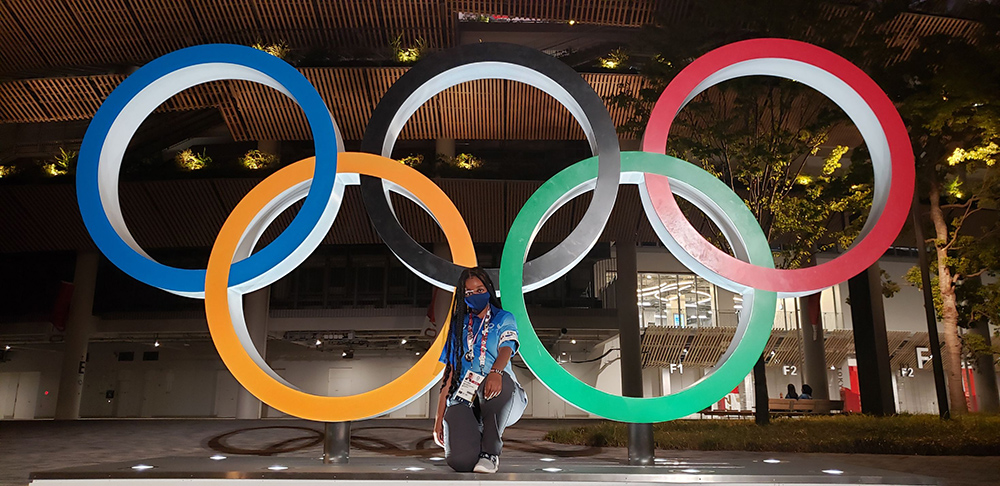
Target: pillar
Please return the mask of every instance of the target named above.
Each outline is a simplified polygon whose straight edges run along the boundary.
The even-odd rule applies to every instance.
[[[628,397],[643,397],[641,341],[637,292],[637,254],[634,239],[623,240],[615,243],[617,275],[615,291],[620,340],[622,395]],[[629,451],[629,465],[652,465],[654,460],[654,448],[652,424],[637,424],[629,423],[628,427],[629,435],[628,447]]]
[[[885,322],[880,269],[876,262],[865,271],[850,279],[848,283],[853,324],[860,396],[863,413],[878,416],[896,414]]]
[[[280,151],[281,145],[280,141],[274,140],[259,140],[258,143],[258,150],[277,156],[280,156]]]
[[[267,324],[269,311],[269,297],[270,287],[266,287],[245,295],[243,299],[245,319],[250,336],[258,352],[262,357],[266,357]],[[261,419],[261,402],[241,385],[238,389],[236,419]]]
[[[55,416],[56,420],[78,420],[86,365],[89,339],[96,327],[96,319],[93,315],[93,304],[99,258],[97,251],[78,252],[74,274],[74,286],[67,317],[62,368],[61,369]]]
[[[994,414],[1000,413],[1000,392],[998,392],[997,377],[993,354],[983,354],[975,357],[975,389],[978,402],[978,412]],[[978,335],[984,338],[987,345],[992,344],[992,338],[988,323],[979,323],[969,329],[969,333]]]
[[[455,139],[451,138],[437,138],[435,141],[435,150],[436,154],[442,155],[453,158],[456,154],[456,146]]]
[[[824,345],[825,336],[820,309],[821,293],[816,293],[799,299],[799,320],[801,327],[804,357],[803,384],[809,384],[813,391],[812,398],[826,400],[830,399],[829,392],[827,368]]]

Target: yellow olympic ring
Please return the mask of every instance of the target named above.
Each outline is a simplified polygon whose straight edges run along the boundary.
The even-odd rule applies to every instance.
[[[448,335],[449,315],[432,346],[414,366],[397,379],[371,391],[351,396],[335,397],[316,395],[299,390],[280,380],[272,370],[263,370],[249,354],[234,327],[230,305],[242,305],[241,292],[229,289],[228,284],[231,265],[242,237],[253,220],[271,200],[288,190],[309,180],[313,174],[315,158],[311,157],[294,163],[267,177],[243,198],[226,220],[213,246],[207,267],[205,286],[205,302],[208,325],[214,343],[224,363],[238,381],[253,395],[274,408],[288,414],[310,420],[329,422],[358,420],[383,415],[407,403],[424,392],[440,377],[444,367],[438,360]],[[476,266],[476,257],[471,236],[458,210],[441,189],[421,173],[396,161],[373,154],[349,152],[338,154],[337,173],[354,173],[382,178],[403,187],[421,201],[439,224],[446,237],[455,263],[467,267]]]

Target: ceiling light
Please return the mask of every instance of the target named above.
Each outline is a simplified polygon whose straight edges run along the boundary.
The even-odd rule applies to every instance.
[[[408,342],[407,341],[404,337],[404,339],[402,339],[400,344],[403,345],[404,345]]]
[[[420,351],[416,352],[415,353],[416,356],[420,356],[422,354],[419,352]]]
[[[268,470],[275,471],[287,470],[288,468],[287,466],[279,465],[272,465],[267,468]]]
[[[684,473],[693,474],[700,473],[701,471],[697,469],[692,469],[688,468],[690,469],[684,469],[680,471]]]
[[[154,343],[154,347],[159,347],[160,345],[160,343],[157,339]]]
[[[821,472],[832,475],[840,475],[844,473],[844,471],[836,469],[828,469]]]
[[[11,348],[11,346],[7,345],[5,346],[5,350],[10,350]]]
[[[437,456],[429,458],[430,461],[436,461],[434,462],[445,460],[445,458],[444,457]]]
[[[133,470],[142,471],[152,469],[155,467],[151,465],[141,464],[139,464],[131,467]]]
[[[227,456],[221,455],[222,454],[217,454],[209,457],[212,460],[218,461],[227,459]]]
[[[781,461],[776,459],[766,459],[762,461],[765,463],[772,464],[776,464],[781,463]]]
[[[571,339],[570,343],[572,344],[576,344],[578,342],[575,339]]]
[[[412,466],[410,467],[406,467],[405,470],[410,471],[421,471],[425,469],[426,468],[420,467],[416,467]]]
[[[318,339],[315,341],[315,345],[318,346],[322,345],[322,341]]]
[[[549,472],[553,473],[562,471],[562,469],[560,468],[550,467],[548,468],[543,468],[542,470],[546,472]]]
[[[541,458],[540,461],[547,462],[553,462],[557,460],[555,458],[545,457],[543,458]]]

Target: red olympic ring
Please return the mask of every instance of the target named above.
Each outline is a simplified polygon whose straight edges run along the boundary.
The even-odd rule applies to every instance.
[[[879,215],[873,207],[875,223],[850,249],[831,261],[811,267],[792,269],[773,269],[750,264],[735,258],[713,246],[688,221],[676,203],[667,177],[646,173],[645,178],[649,195],[657,213],[666,226],[668,231],[690,256],[725,279],[758,289],[779,292],[786,296],[810,294],[847,280],[863,271],[878,260],[894,241],[907,218],[914,189],[915,170],[912,149],[906,128],[895,107],[878,85],[859,68],[845,59],[825,49],[806,43],[782,39],[754,39],[726,45],[701,56],[679,73],[669,84],[655,104],[644,137],[642,151],[665,153],[666,141],[672,121],[689,100],[708,87],[735,76],[715,80],[724,69],[739,68],[738,64],[761,60],[792,61],[817,68],[837,78],[860,96],[874,114],[888,144],[890,178],[887,197]],[[878,165],[873,152],[873,164],[878,172]],[[743,72],[737,75],[753,75],[757,72]]]

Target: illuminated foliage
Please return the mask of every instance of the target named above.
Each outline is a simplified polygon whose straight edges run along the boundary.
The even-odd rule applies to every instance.
[[[276,43],[266,44],[259,40],[250,47],[260,50],[286,61],[291,51],[288,45],[283,40]]]
[[[421,165],[424,159],[423,155],[417,154],[407,156],[398,160],[401,163],[407,166],[415,168]]]
[[[402,63],[413,63],[420,59],[426,47],[426,43],[422,38],[418,38],[413,45],[404,45],[401,33],[390,43],[395,61]]]
[[[68,151],[61,147],[58,154],[56,154],[53,161],[43,164],[42,168],[45,173],[50,176],[59,176],[68,174],[75,169],[76,160],[78,153],[75,151]]]
[[[629,59],[629,55],[627,51],[621,48],[617,48],[609,53],[606,57],[599,58],[599,62],[602,68],[613,70],[626,67]]]
[[[196,153],[190,149],[186,149],[176,154],[174,159],[180,168],[187,171],[193,171],[203,169],[212,163],[212,158],[208,156],[204,150],[201,154]]]
[[[251,170],[257,170],[271,168],[277,165],[280,160],[277,155],[255,149],[249,151],[240,157],[239,161],[242,166]]]

